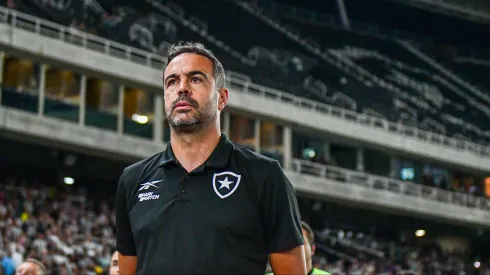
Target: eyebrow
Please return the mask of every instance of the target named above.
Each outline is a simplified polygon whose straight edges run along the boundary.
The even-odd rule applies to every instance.
[[[204,77],[206,79],[208,79],[207,75],[203,72],[199,70],[194,70],[184,74],[188,77],[196,75],[200,75]],[[176,73],[168,75],[164,80],[164,84],[165,83],[171,78],[177,78],[178,76],[178,74],[174,74]]]

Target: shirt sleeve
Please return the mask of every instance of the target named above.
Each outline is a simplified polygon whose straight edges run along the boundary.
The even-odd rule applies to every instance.
[[[303,244],[303,240],[300,215],[296,198],[295,190],[281,168],[278,162],[274,161],[268,165],[268,174],[265,181],[261,198],[262,212],[262,216],[266,239],[268,254],[287,250]]]
[[[120,253],[126,256],[136,256],[136,248],[134,242],[132,231],[129,218],[128,203],[127,190],[128,186],[125,182],[125,175],[126,171],[124,171],[121,176],[117,187],[116,198],[116,203],[115,201],[116,209],[116,250]]]

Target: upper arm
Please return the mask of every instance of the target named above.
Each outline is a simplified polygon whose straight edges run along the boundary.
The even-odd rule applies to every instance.
[[[271,267],[272,267],[273,274],[277,275],[288,274],[307,274],[306,266],[306,262],[304,253],[304,249],[303,245],[300,245],[285,251],[273,253],[269,255]]]
[[[122,174],[119,181],[117,188],[116,197],[116,249],[121,255],[130,256],[136,256],[136,248],[134,242],[129,216],[128,205],[129,207],[127,191],[128,187],[125,181],[125,175],[127,171],[125,170]]]
[[[136,274],[137,261],[137,257],[135,256],[125,256],[118,252],[119,270],[119,274],[126,275],[132,275]]]
[[[267,179],[265,180],[261,195],[262,222],[265,233],[267,250],[269,254],[271,253],[284,251],[303,244],[303,238],[299,211],[297,203],[295,190],[276,160],[268,165],[267,174]]]

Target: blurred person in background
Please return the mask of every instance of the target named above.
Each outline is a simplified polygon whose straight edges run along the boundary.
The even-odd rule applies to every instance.
[[[28,259],[27,259],[17,268],[16,275],[43,275],[47,274],[47,272],[46,268],[40,261],[30,258]]]
[[[111,263],[110,261],[109,275],[112,275],[119,274],[119,268],[118,253],[117,251],[114,251],[113,255],[112,253]]]
[[[268,261],[266,267],[265,275],[273,275],[272,266],[271,268],[270,261]]]
[[[15,266],[13,260],[4,252],[0,250],[0,253],[1,265],[3,269],[4,274],[7,275],[13,275],[15,272]]]
[[[302,222],[302,230],[304,241],[304,249],[305,253],[306,265],[308,273],[306,274],[311,275],[329,275],[331,274],[325,271],[314,267],[312,262],[312,258],[315,253],[316,245],[315,247],[314,240],[315,238],[314,233],[312,229],[306,222]]]
[[[315,252],[316,247],[314,243],[314,233],[311,227],[305,222],[301,222],[304,241],[304,249],[307,272],[308,275],[331,275],[331,274],[318,268],[314,268],[312,259]],[[265,275],[273,275],[272,269],[270,268],[270,264],[268,263]]]

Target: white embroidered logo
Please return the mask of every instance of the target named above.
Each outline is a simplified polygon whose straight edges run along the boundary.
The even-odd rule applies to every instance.
[[[222,199],[226,198],[233,194],[238,187],[242,176],[229,171],[225,172],[219,173],[215,173],[213,177],[213,188],[216,194]]]
[[[164,181],[162,180],[156,180],[158,181],[154,181],[141,184],[141,186],[138,191],[139,192],[143,190],[147,190],[151,187],[159,188],[154,184]]]
[[[159,198],[159,195],[155,194],[154,196],[153,192],[148,192],[146,193],[142,193],[138,195],[138,198],[140,202],[143,201],[151,200],[155,200]]]

